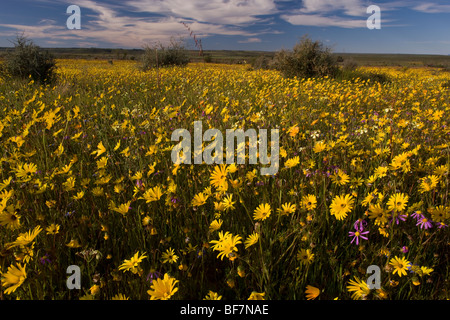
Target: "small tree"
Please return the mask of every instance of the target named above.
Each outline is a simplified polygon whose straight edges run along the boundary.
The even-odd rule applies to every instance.
[[[183,66],[188,64],[190,59],[188,50],[184,46],[182,42],[171,39],[170,44],[167,46],[162,45],[161,43],[155,46],[150,46],[148,45],[144,47],[144,53],[142,59],[142,67],[144,71],[149,69],[154,68],[169,66]]]
[[[309,37],[305,36],[290,50],[282,50],[276,53],[274,59],[274,65],[276,69],[283,73],[284,76],[289,77],[295,77],[308,78],[322,76],[333,76],[337,73],[338,69],[337,61],[330,48],[326,47],[319,41],[312,41]]]
[[[43,51],[29,39],[22,35],[19,35],[13,43],[14,45],[14,49],[6,54],[4,68],[3,72],[12,77],[25,79],[31,76],[34,81],[42,83],[48,83],[53,82],[56,78],[56,63],[53,55],[47,51]]]

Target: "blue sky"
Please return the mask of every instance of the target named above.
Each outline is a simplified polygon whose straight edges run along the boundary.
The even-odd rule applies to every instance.
[[[450,1],[431,0],[426,1],[318,0],[121,0],[99,1],[87,0],[0,0],[0,46],[12,46],[11,42],[17,34],[23,33],[42,47],[142,48],[144,44],[164,43],[172,37],[184,37],[191,48],[195,48],[190,32],[202,41],[203,50],[256,50],[275,51],[283,48],[291,48],[306,33],[313,39],[322,41],[336,52],[361,53],[383,53],[450,54]],[[69,5],[78,5],[81,10],[81,30],[68,30],[66,23],[70,15],[65,11]],[[371,5],[377,5],[381,10],[381,29],[370,30],[365,23],[370,16],[366,9]],[[181,22],[190,27],[189,31]]]

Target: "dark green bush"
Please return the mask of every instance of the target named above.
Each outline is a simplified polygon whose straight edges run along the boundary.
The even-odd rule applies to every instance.
[[[170,66],[183,66],[188,64],[190,60],[189,56],[189,52],[184,46],[181,41],[176,41],[172,39],[169,45],[165,46],[161,44],[154,46],[148,46],[144,47],[144,53],[142,59],[142,67],[144,71],[154,68]]]
[[[363,75],[363,77],[366,80],[370,79],[371,82],[378,82],[382,84],[389,83],[391,82],[391,80],[388,75],[384,74],[385,73],[372,72],[368,72]]]
[[[383,73],[373,72],[369,72],[363,71],[359,69],[351,69],[342,67],[337,73],[335,77],[337,80],[344,81],[350,81],[354,82],[358,79],[361,81],[366,81],[370,80],[369,83],[377,83],[386,84],[391,82],[389,76]]]
[[[305,35],[293,48],[292,50],[281,50],[276,53],[274,59],[274,67],[287,77],[292,77],[307,78],[329,76],[335,76],[338,71],[338,67],[337,58],[332,53],[331,49],[324,46],[321,42],[312,40]]]
[[[203,59],[205,63],[212,63],[212,55],[208,53],[206,54],[204,54]]]
[[[6,54],[4,65],[2,72],[6,75],[13,78],[20,78],[25,79],[31,77],[34,81],[42,83],[52,83],[56,78],[56,62],[54,56],[47,51],[43,51],[40,47],[36,45],[30,40],[23,36],[18,36],[14,43],[14,49]]]
[[[264,55],[262,55],[255,58],[251,61],[251,65],[254,70],[263,69],[270,69],[274,68],[274,62],[272,58]]]
[[[358,64],[355,60],[351,59],[347,59],[343,61],[342,65],[342,69],[346,71],[353,71],[357,69],[358,68]]]

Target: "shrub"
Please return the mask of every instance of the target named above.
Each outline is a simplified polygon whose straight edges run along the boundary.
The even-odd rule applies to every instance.
[[[47,51],[42,51],[39,46],[35,45],[33,42],[22,35],[17,37],[14,43],[14,49],[6,54],[4,65],[2,72],[11,77],[25,79],[31,77],[34,81],[42,83],[48,83],[53,82],[56,78],[56,62],[53,55]]]
[[[263,69],[269,69],[273,68],[273,59],[270,57],[263,55],[262,55],[255,58],[251,61],[251,65],[254,70]]]
[[[171,66],[183,66],[188,64],[190,59],[188,50],[184,46],[181,41],[176,41],[171,38],[170,44],[167,46],[162,45],[161,43],[153,47],[148,45],[144,47],[143,62],[142,66],[144,71],[153,68]]]
[[[274,59],[274,67],[287,77],[292,77],[309,78],[325,76],[335,76],[338,70],[337,58],[332,53],[331,48],[325,47],[320,41],[312,41],[309,37],[305,36],[290,50],[281,50],[276,53]]]
[[[206,54],[204,54],[203,59],[205,63],[212,63],[212,55],[208,53]]]
[[[366,83],[369,79],[371,83],[375,83],[386,84],[392,82],[389,76],[383,73],[376,72],[370,71],[372,72],[363,71],[359,69],[355,69],[341,68],[338,72],[335,78],[341,81],[349,81],[353,82],[358,79],[362,81],[366,81]]]
[[[357,69],[358,65],[358,64],[355,60],[351,59],[346,59],[348,60],[344,60],[342,65],[342,69],[346,71],[353,71]]]
[[[391,82],[391,80],[388,75],[387,75],[383,73],[373,72],[368,72],[370,73],[366,73],[366,80],[370,79],[371,82],[378,82],[382,84],[389,83]]]

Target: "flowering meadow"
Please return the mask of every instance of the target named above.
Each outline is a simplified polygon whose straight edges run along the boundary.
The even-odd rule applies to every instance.
[[[286,79],[273,70],[254,70],[244,65],[193,64],[143,72],[134,61],[58,60],[58,83],[46,86],[28,81],[0,80],[0,268],[1,276],[0,299],[125,299],[136,300],[159,299],[236,299],[342,300],[355,299],[449,299],[450,208],[449,203],[450,134],[450,73],[428,68],[365,68],[361,69],[385,74],[389,81],[319,79]],[[170,151],[178,143],[171,140],[173,130],[184,128],[192,132],[194,121],[201,121],[204,129],[279,129],[280,160],[277,175],[260,175],[260,164],[173,164]],[[80,267],[80,289],[69,289],[67,268],[73,265]],[[367,268],[374,265],[380,268],[380,288],[369,288]]]

